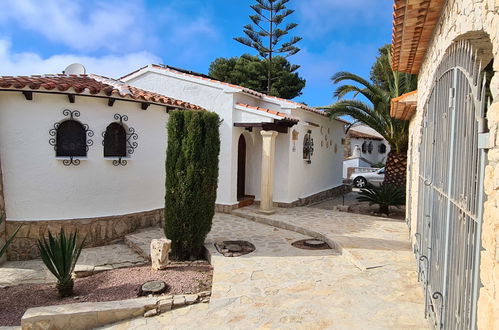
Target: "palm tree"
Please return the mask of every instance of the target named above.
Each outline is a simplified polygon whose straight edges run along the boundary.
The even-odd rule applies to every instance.
[[[334,95],[339,100],[330,106],[324,107],[332,118],[348,115],[353,118],[355,123],[362,123],[372,128],[385,138],[392,148],[388,155],[385,169],[386,173],[384,183],[399,186],[404,185],[406,180],[407,152],[408,148],[409,122],[390,117],[390,103],[391,99],[416,89],[417,85],[417,75],[391,71],[391,61],[389,51],[377,59],[376,65],[380,65],[384,74],[383,83],[374,83],[350,72],[338,72],[331,78],[334,84],[345,81],[349,81],[353,83],[341,85],[335,90]],[[353,99],[342,99],[349,93],[353,93]],[[359,94],[365,97],[368,102],[356,99]],[[390,48],[385,46],[380,50]]]

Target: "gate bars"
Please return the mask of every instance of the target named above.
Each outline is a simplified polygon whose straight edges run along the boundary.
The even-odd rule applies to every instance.
[[[480,237],[484,195],[483,182],[485,163],[485,151],[478,146],[478,137],[485,129],[484,121],[487,103],[485,99],[486,79],[476,54],[469,42],[461,41],[451,46],[442,62],[437,70],[430,95],[424,107],[423,124],[421,129],[420,160],[418,179],[419,190],[418,199],[416,242],[414,248],[418,264],[419,278],[425,293],[425,315],[437,329],[476,329],[476,310],[479,286],[479,256],[481,245]]]

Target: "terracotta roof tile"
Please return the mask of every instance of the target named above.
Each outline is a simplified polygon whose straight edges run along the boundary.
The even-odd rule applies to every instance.
[[[285,113],[279,112],[264,108],[253,106],[241,103],[237,103],[238,106],[244,107],[250,109],[266,112],[273,115],[276,115],[283,118],[283,119],[295,122],[298,122],[299,120],[295,118],[289,116]]]
[[[376,140],[383,140],[383,138],[378,136],[373,135],[366,133],[361,132],[351,129],[348,131],[348,135],[359,138],[366,138]]]
[[[417,90],[404,94],[396,98],[393,98],[391,101],[390,115],[395,118],[405,120],[409,120],[413,116],[416,111],[417,103]]]
[[[85,91],[92,95],[102,94],[111,97],[126,99],[130,99],[139,102],[143,101],[156,104],[176,107],[191,110],[206,110],[202,107],[169,97],[130,86],[121,81],[97,75],[80,75],[52,74],[50,75],[16,76],[0,76],[0,87],[6,89],[13,89],[32,90],[34,91],[41,90],[65,92],[71,94],[73,89],[74,93],[81,94],[86,94]]]

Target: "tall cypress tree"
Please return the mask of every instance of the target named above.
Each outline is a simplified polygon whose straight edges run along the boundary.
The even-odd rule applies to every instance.
[[[286,42],[284,39],[298,24],[289,22],[286,26],[282,27],[284,20],[295,11],[287,8],[286,5],[290,0],[256,0],[256,4],[250,6],[256,14],[248,16],[254,25],[249,24],[245,26],[243,31],[247,37],[238,37],[233,39],[239,42],[258,51],[259,55],[268,62],[267,77],[267,93],[271,92],[272,82],[272,59],[275,53],[287,57],[297,53],[301,50],[295,45],[303,38],[297,36],[291,37]]]
[[[166,237],[172,240],[172,250],[171,255],[173,259],[182,260],[199,258],[206,236],[210,231],[215,210],[215,205],[218,177],[218,160],[220,147],[219,126],[219,116],[215,113],[204,111],[184,111],[171,111],[168,126],[168,144],[166,164],[166,178],[165,219],[164,230]]]

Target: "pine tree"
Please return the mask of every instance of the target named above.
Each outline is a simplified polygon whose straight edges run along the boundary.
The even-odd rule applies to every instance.
[[[292,56],[301,50],[295,45],[303,38],[295,36],[289,38],[288,42],[282,39],[287,36],[292,29],[296,28],[298,24],[294,23],[290,23],[281,29],[284,19],[294,13],[295,10],[287,9],[286,5],[290,0],[256,0],[256,4],[249,6],[254,10],[255,14],[249,16],[253,24],[244,25],[244,32],[247,37],[238,37],[233,39],[239,42],[258,51],[259,55],[267,61],[267,93],[271,92],[272,84],[272,59],[275,54],[280,54],[286,57]]]

